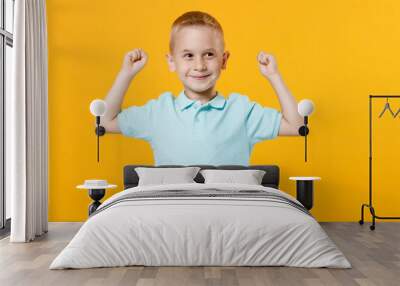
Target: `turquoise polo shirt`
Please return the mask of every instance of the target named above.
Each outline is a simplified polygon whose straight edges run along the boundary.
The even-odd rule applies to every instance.
[[[119,127],[123,135],[148,141],[151,145],[156,165],[176,164],[181,165],[196,165],[200,164],[221,165],[231,164],[248,166],[251,153],[254,144],[263,140],[273,139],[278,135],[282,114],[273,108],[263,107],[258,103],[250,101],[248,97],[237,93],[232,93],[226,98],[219,93],[211,100],[204,104],[188,98],[183,91],[175,98],[171,92],[166,92],[160,95],[158,99],[149,100],[144,106],[132,106],[121,111],[117,117]]]

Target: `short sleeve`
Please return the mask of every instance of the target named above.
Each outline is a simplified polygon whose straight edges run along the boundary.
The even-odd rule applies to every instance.
[[[155,100],[151,100],[142,106],[132,106],[121,111],[117,116],[118,125],[123,135],[136,138],[143,139],[147,141],[151,141],[151,137],[153,129],[153,118],[152,120],[155,104]]]
[[[258,142],[263,140],[274,139],[278,134],[280,127],[282,115],[280,112],[275,109],[267,107],[263,107],[259,104],[254,102],[249,102],[250,106],[249,112],[247,116],[246,124],[247,132],[249,138],[252,145]]]

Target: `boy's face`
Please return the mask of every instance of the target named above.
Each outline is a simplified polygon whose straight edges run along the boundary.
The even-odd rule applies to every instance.
[[[167,57],[170,70],[177,73],[185,88],[197,93],[202,93],[208,90],[213,89],[220,74],[221,70],[226,68],[227,60],[229,56],[229,52],[224,52],[224,48],[222,36],[218,31],[206,26],[190,26],[179,29],[173,36],[173,51]]]

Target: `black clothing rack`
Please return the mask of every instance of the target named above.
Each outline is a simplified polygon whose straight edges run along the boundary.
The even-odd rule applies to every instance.
[[[400,98],[400,95],[369,95],[369,204],[362,204],[361,209],[361,218],[359,222],[360,226],[364,224],[364,207],[370,208],[369,209],[372,216],[372,224],[370,227],[371,231],[375,229],[375,219],[400,219],[400,217],[385,217],[376,215],[375,210],[373,206],[372,199],[372,103],[373,99],[380,98]]]

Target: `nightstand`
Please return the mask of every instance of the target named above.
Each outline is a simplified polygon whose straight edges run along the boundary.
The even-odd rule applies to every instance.
[[[303,205],[306,209],[311,210],[313,206],[313,183],[315,180],[319,180],[322,178],[318,177],[291,177],[288,179],[297,181],[296,182],[296,199],[303,204]]]
[[[116,188],[117,186],[118,185],[114,185],[108,184],[106,180],[85,180],[85,184],[83,185],[78,185],[77,188],[80,189],[88,189],[90,198],[94,201],[89,206],[88,211],[89,217],[101,204],[100,200],[104,197],[107,188]]]

